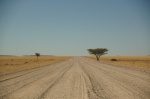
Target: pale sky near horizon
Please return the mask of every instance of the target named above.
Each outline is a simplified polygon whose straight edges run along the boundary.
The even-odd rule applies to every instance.
[[[0,55],[32,55],[37,52],[41,53],[43,55],[65,55],[82,56],[89,55],[86,49],[93,48],[108,48],[108,55],[123,55],[127,56],[129,55],[133,56],[138,55],[150,55],[150,4],[149,0],[1,0],[0,3]]]

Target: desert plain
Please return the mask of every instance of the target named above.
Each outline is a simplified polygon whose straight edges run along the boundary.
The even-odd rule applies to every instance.
[[[64,61],[70,58],[69,56],[42,56],[38,57],[38,60],[37,57],[33,55],[34,56],[0,56],[0,75],[4,74],[13,73],[15,72],[24,70],[38,67],[45,66],[57,63],[63,61]]]
[[[102,56],[101,55],[100,60],[99,62],[101,63],[108,64],[116,66],[120,66],[126,68],[135,69],[147,72],[150,72],[150,56]],[[94,60],[96,60],[96,57],[94,56],[88,56],[90,57],[86,57]],[[113,59],[117,60],[115,61],[111,60]]]
[[[150,61],[149,56],[136,57],[118,56],[104,56],[100,58],[100,61],[96,61],[94,57],[66,57],[62,56],[58,57],[50,56],[42,56],[38,57],[38,61],[36,56],[1,56],[0,59],[0,99],[149,99],[150,95],[150,80],[149,65]],[[118,61],[110,61],[115,58]]]

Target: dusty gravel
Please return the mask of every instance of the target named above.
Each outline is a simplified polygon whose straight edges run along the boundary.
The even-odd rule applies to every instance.
[[[67,61],[44,67],[37,68],[11,74],[7,75],[0,76],[0,99],[150,99],[150,74],[140,71],[123,68],[121,67],[102,64],[93,60],[81,57],[76,57]]]

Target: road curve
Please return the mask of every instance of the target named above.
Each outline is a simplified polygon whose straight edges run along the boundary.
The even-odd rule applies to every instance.
[[[81,57],[75,57],[67,61],[48,66],[44,67],[27,70],[20,72],[15,73],[2,76],[0,76],[0,99],[150,99],[150,74],[143,72],[110,65],[102,64],[93,60]]]

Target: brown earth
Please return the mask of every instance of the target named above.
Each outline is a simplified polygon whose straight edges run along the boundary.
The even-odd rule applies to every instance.
[[[66,61],[59,63],[43,67],[25,70],[25,71],[13,73],[11,74],[0,76],[0,99],[149,99],[150,95],[150,74],[145,72],[116,66],[101,63],[91,59],[83,57],[75,57]]]
[[[112,65],[119,66],[127,68],[140,70],[145,71],[150,73],[150,56],[102,56],[101,55],[100,60],[99,62],[101,63],[108,64]],[[88,58],[95,60],[96,60],[95,56],[89,56]],[[112,61],[112,59],[116,59],[118,61]]]
[[[11,73],[12,73],[23,70],[34,68],[48,65],[60,62],[68,59],[72,57],[62,56],[42,56],[38,57],[38,61],[37,62],[37,57],[35,56],[0,56],[0,75]]]

